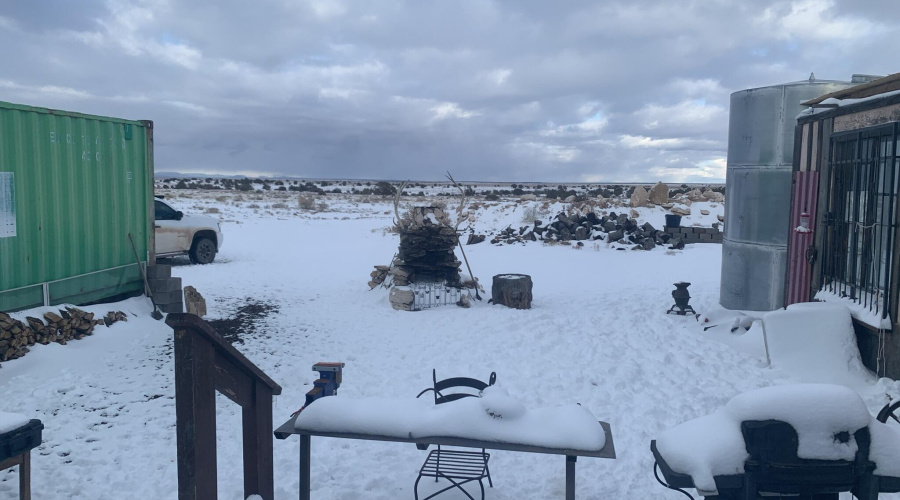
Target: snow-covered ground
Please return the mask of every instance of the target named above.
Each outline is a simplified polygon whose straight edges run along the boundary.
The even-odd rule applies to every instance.
[[[431,384],[432,367],[442,376],[465,375],[485,379],[496,370],[499,386],[530,409],[579,403],[597,418],[611,423],[617,460],[580,458],[577,469],[577,496],[584,499],[674,499],[681,494],[662,488],[653,478],[649,441],[675,425],[714,412],[737,394],[757,388],[800,381],[803,377],[784,364],[766,367],[763,350],[736,343],[732,335],[689,317],[664,314],[672,304],[673,281],[691,281],[692,306],[712,319],[734,320],[717,309],[722,246],[715,244],[690,245],[684,250],[614,251],[601,241],[583,247],[537,244],[496,246],[485,243],[465,247],[473,272],[488,289],[493,274],[530,273],[534,283],[533,309],[520,311],[476,301],[471,309],[444,307],[411,313],[391,310],[385,289],[365,285],[375,264],[388,264],[397,249],[398,237],[387,231],[394,213],[389,198],[322,197],[312,210],[298,208],[297,193],[244,195],[179,191],[171,201],[183,211],[215,213],[224,220],[225,244],[213,265],[192,266],[178,259],[172,272],[205,296],[210,318],[225,318],[250,300],[276,306],[237,347],[284,388],[274,407],[276,427],[300,406],[316,375],[310,367],[319,360],[346,362],[340,396],[410,398]],[[44,443],[32,454],[34,499],[101,498],[174,498],[177,490],[172,330],[149,317],[149,300],[138,298],[117,304],[86,307],[89,311],[125,310],[130,319],[67,345],[34,346],[29,354],[0,368],[0,409],[44,421]],[[405,444],[314,438],[312,452],[312,494],[315,499],[412,498],[412,486],[426,453]],[[563,457],[492,451],[490,499],[563,498],[565,464]],[[242,499],[240,411],[223,396],[217,398],[219,498]],[[274,442],[276,499],[296,499],[298,487],[298,442],[297,438]],[[481,233],[521,224],[526,205],[501,201],[478,210],[475,225]],[[872,414],[900,390],[893,381],[873,379],[858,390]],[[0,498],[12,498],[18,486],[14,473],[1,472]],[[640,209],[642,219],[662,226],[662,209]],[[689,215],[682,224],[706,223]],[[719,204],[708,217],[722,214]],[[463,498],[450,492],[440,498]]]

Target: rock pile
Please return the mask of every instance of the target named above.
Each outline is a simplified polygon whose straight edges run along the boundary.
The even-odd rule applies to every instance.
[[[124,312],[110,312],[102,318],[96,320],[93,313],[89,313],[73,307],[66,307],[57,313],[48,312],[43,315],[43,319],[34,317],[27,317],[25,322],[19,321],[4,313],[0,312],[0,362],[18,358],[29,352],[28,347],[37,343],[45,345],[54,342],[64,345],[70,340],[79,340],[88,335],[92,335],[95,326],[104,324],[108,326],[118,321],[128,320]]]
[[[390,270],[390,266],[380,265],[376,265],[375,270],[370,273],[371,278],[368,284],[371,290],[384,283],[388,276]]]
[[[672,192],[666,184],[659,182],[651,188],[649,192],[642,186],[636,186],[629,201],[630,207],[659,206],[678,214],[678,210],[683,211],[687,209],[675,206],[683,203],[687,208],[694,202],[708,202],[723,203],[725,198],[723,193],[708,187],[695,188],[685,191],[683,187]],[[689,208],[686,213],[680,213],[680,215],[689,215]]]
[[[639,225],[635,219],[624,213],[618,214],[614,212],[604,216],[599,216],[593,211],[585,214],[569,215],[565,213],[558,214],[553,222],[546,224],[540,220],[534,221],[534,226],[523,226],[516,229],[509,227],[493,237],[490,241],[493,244],[506,244],[530,241],[553,241],[557,242],[599,240],[626,245],[631,244],[633,249],[651,250],[658,245],[674,244],[678,236],[673,237],[647,223]]]

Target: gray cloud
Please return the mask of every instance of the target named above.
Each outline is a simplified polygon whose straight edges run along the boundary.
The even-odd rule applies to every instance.
[[[670,2],[659,0],[546,2],[542,1],[440,0],[206,0],[8,2],[0,6],[0,44],[16,49],[0,52],[0,100],[155,121],[156,170],[263,173],[314,177],[442,179],[446,169],[466,180],[623,181],[721,181],[724,176],[729,94],[737,90],[804,79],[814,70],[819,78],[848,79],[851,73],[889,74],[896,71],[883,51],[897,36],[898,13],[891,0],[798,0]]]

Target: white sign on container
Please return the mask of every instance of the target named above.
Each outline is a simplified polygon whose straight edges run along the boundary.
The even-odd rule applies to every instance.
[[[11,172],[0,172],[0,238],[16,236],[16,217],[15,194],[14,174]]]

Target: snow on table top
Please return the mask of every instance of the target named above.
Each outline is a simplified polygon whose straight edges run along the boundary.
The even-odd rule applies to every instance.
[[[751,420],[779,420],[789,423],[798,433],[798,457],[805,459],[840,460],[853,460],[858,447],[852,433],[869,425],[872,419],[864,403],[856,392],[844,386],[827,384],[796,384],[764,388],[740,394],[728,402],[725,407],[712,414],[683,423],[662,433],[657,440],[657,449],[673,471],[690,475],[699,491],[716,491],[714,476],[744,473],[744,463],[748,458],[740,427],[741,422]],[[846,444],[834,439],[834,435],[845,430],[852,435]],[[893,454],[892,462],[896,462],[897,447],[893,452],[884,449],[884,459]]]
[[[23,415],[0,411],[0,434],[5,433],[26,425],[31,420]]]
[[[295,428],[310,431],[366,434],[406,439],[437,437],[449,437],[518,444],[551,448],[590,451],[600,451],[605,445],[605,434],[594,415],[578,404],[529,410],[502,390],[493,387],[485,390],[483,397],[472,397],[437,405],[429,398],[352,398],[336,396],[322,398],[307,407],[296,419]]]

